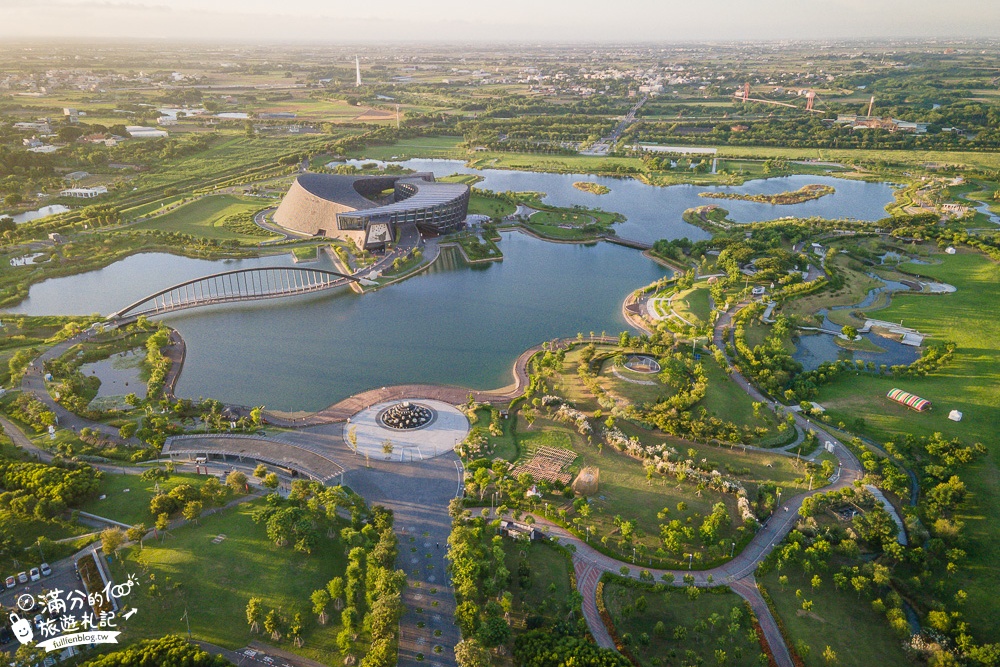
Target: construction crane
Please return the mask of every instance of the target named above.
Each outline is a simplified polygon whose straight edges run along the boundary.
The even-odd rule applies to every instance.
[[[738,97],[743,103],[751,102],[755,102],[796,109],[801,108],[793,104],[759,98],[750,98],[750,85],[747,81],[742,89],[735,92],[733,97]],[[816,93],[810,89],[806,95],[807,100],[806,111],[813,113],[823,113],[825,112],[813,108],[816,97]]]

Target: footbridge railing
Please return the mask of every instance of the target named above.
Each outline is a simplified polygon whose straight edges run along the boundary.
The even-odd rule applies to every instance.
[[[162,290],[133,303],[110,315],[111,320],[163,314],[180,310],[215,304],[276,298],[316,292],[346,285],[350,282],[362,282],[358,277],[321,269],[292,267],[262,267],[222,272],[187,281]]]

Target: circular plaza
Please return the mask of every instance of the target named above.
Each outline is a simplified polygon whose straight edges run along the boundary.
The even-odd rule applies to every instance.
[[[377,403],[353,415],[344,427],[344,439],[349,448],[354,449],[356,441],[357,453],[377,460],[414,461],[435,457],[453,450],[469,433],[470,425],[466,415],[450,404],[438,400],[414,398]]]

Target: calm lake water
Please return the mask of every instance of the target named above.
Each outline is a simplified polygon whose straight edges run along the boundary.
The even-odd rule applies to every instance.
[[[187,360],[178,385],[178,395],[189,397],[211,396],[229,402],[287,410],[316,410],[368,388],[411,382],[445,383],[487,389],[512,383],[511,364],[523,350],[544,340],[590,331],[616,333],[628,327],[621,315],[621,302],[628,293],[667,274],[666,270],[633,250],[608,244],[586,246],[548,243],[517,233],[505,233],[500,245],[506,255],[503,262],[469,267],[448,249],[430,272],[363,297],[345,289],[307,296],[194,310],[168,316],[163,319],[181,332],[187,344]],[[33,287],[28,300],[12,311],[26,314],[110,312],[170,284],[221,270],[259,266],[292,265],[289,255],[224,263],[146,253],[128,258],[99,271],[47,281]]]
[[[346,289],[295,298],[214,307],[172,314],[164,320],[181,332],[187,343],[187,360],[177,388],[180,396],[195,398],[203,396],[246,405],[264,404],[276,410],[317,410],[364,389],[410,382],[446,383],[485,389],[509,385],[513,360],[525,349],[547,339],[594,331],[616,333],[626,328],[620,305],[627,293],[667,274],[666,270],[633,250],[604,243],[588,246],[546,243],[518,233],[503,234],[504,262],[469,267],[452,251],[445,251],[431,272],[362,297]],[[706,190],[776,193],[815,183],[833,184],[838,193],[805,204],[778,207],[750,202],[725,201],[734,221],[747,222],[791,215],[876,219],[884,216],[884,205],[893,199],[890,186],[814,176],[796,176],[749,182],[740,188],[652,187],[635,181],[589,176],[467,169],[460,161],[409,160],[405,166],[442,175],[459,172],[484,175],[483,187],[498,191],[521,190],[546,191],[550,204],[596,206],[625,214],[630,220],[616,227],[620,236],[651,242],[661,238],[707,238],[706,233],[681,221],[683,210],[714,201],[696,195]],[[90,273],[51,280],[32,286],[27,300],[9,312],[29,314],[108,314],[158,290],[183,281],[224,270],[293,264],[290,254],[245,260],[208,261],[163,254],[140,254]],[[576,190],[573,181],[590,180],[611,187],[611,194],[599,196]],[[334,268],[325,256],[315,267]]]
[[[66,212],[71,209],[64,205],[53,205],[45,206],[35,210],[25,212],[12,216],[15,223],[18,224],[60,213]]]
[[[792,216],[796,217],[851,218],[862,220],[877,220],[886,216],[885,206],[894,200],[892,185],[885,183],[871,183],[837,178],[829,176],[799,175],[748,181],[743,186],[727,187],[677,185],[666,187],[651,186],[633,179],[620,179],[582,174],[556,174],[490,169],[480,170],[470,168],[458,160],[413,159],[397,163],[417,171],[432,171],[439,177],[455,173],[480,175],[484,178],[476,187],[497,191],[539,191],[547,193],[546,203],[558,206],[582,205],[622,213],[628,220],[614,227],[620,237],[651,243],[662,238],[674,239],[684,237],[694,240],[707,239],[711,234],[682,221],[685,209],[715,203],[730,211],[730,218],[736,222],[747,223]],[[726,192],[756,194],[773,194],[796,190],[807,184],[822,184],[834,187],[835,193],[802,204],[777,206],[758,202],[713,199],[698,196],[700,192]],[[588,181],[608,186],[610,192],[601,196],[573,188],[573,182]],[[375,161],[351,160],[354,165]]]

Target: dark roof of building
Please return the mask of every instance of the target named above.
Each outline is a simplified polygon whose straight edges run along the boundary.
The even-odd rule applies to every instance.
[[[377,214],[438,205],[451,201],[466,194],[469,190],[467,185],[455,183],[441,183],[434,181],[433,174],[427,172],[403,175],[365,176],[319,174],[308,173],[297,176],[297,182],[306,190],[319,198],[338,203],[369,214]],[[381,206],[368,198],[393,187],[400,181],[416,186],[416,193],[406,199]]]

